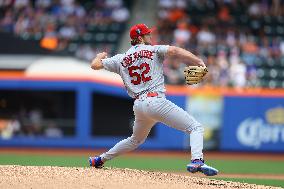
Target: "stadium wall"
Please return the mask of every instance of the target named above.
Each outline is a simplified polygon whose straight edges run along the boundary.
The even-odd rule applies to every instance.
[[[284,90],[275,90],[245,89],[241,90],[206,88],[197,89],[185,87],[181,87],[167,86],[167,98],[194,115],[206,128],[205,135],[205,148],[210,149],[248,151],[284,151]],[[74,135],[65,136],[61,138],[49,138],[41,136],[27,137],[29,136],[15,136],[8,139],[0,139],[0,146],[4,147],[9,146],[50,147],[75,147],[108,148],[112,146],[119,141],[131,135],[131,123],[125,124],[124,120],[128,121],[126,123],[133,121],[132,105],[133,100],[128,97],[122,85],[107,83],[85,79],[80,80],[64,79],[46,79],[11,78],[0,80],[0,91],[11,90],[18,94],[22,91],[71,91],[75,93],[75,128]],[[141,147],[143,149],[188,149],[189,145],[189,137],[182,132],[166,127],[159,123],[153,130],[147,140]],[[122,100],[122,104],[112,104]],[[97,112],[104,112],[103,114],[95,113]],[[104,121],[109,124],[104,125]],[[105,113],[109,110],[109,114]]]

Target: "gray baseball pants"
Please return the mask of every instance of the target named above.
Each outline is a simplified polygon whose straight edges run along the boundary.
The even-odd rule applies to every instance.
[[[194,118],[181,108],[176,105],[170,101],[166,99],[164,94],[160,94],[155,97],[148,97],[145,95],[140,96],[136,101],[135,99],[133,109],[135,115],[135,119],[132,136],[125,139],[119,142],[112,148],[108,151],[100,155],[103,159],[105,161],[109,160],[117,156],[133,150],[143,143],[147,137],[150,131],[156,122],[160,122],[171,127],[182,131],[190,134],[191,159],[198,159],[203,158],[203,137],[204,129],[199,122],[197,122]]]

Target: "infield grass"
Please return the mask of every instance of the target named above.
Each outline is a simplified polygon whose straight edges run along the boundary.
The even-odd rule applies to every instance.
[[[122,156],[106,163],[106,167],[128,168],[157,171],[185,172],[188,161],[189,160],[181,158],[157,157],[156,156],[150,157],[142,157]],[[72,156],[70,155],[66,156],[52,155],[36,155],[32,154],[30,155],[16,154],[0,154],[0,165],[16,165],[39,166],[56,166],[79,167],[88,167],[88,156],[76,155]],[[217,168],[221,173],[242,174],[284,174],[284,161],[279,161],[243,160],[208,160],[207,163],[212,166]],[[284,180],[261,179],[233,178],[215,178],[218,179],[236,181],[258,184],[284,187]]]
[[[274,161],[252,160],[207,160],[207,164],[217,168],[220,172],[225,173],[235,173],[239,174],[243,173],[250,174],[248,173],[257,174],[284,174],[284,161]],[[129,168],[149,170],[172,171],[184,171],[186,166],[189,161],[185,159],[178,158],[160,157],[137,157],[121,156],[106,163],[106,166],[116,167],[123,168]],[[44,165],[51,166],[67,166],[84,167],[88,166],[88,156],[76,156],[40,155],[33,155],[11,154],[0,154],[0,164],[5,165],[31,165],[44,166]]]

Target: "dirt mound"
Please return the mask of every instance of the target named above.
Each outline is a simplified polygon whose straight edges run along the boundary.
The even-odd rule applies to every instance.
[[[154,172],[128,169],[106,168],[102,169],[67,167],[43,166],[0,166],[0,188],[69,188],[82,188],[111,189],[158,189],[162,188],[167,189],[177,189],[190,188],[194,189],[213,188],[247,188],[251,189],[260,188],[277,188],[275,187],[271,187],[247,184],[242,183],[221,181],[204,178],[200,178],[180,175],[170,173]]]

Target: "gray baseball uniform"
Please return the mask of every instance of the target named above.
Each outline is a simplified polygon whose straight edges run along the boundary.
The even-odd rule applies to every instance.
[[[161,122],[169,126],[188,133],[190,134],[191,154],[192,155],[191,159],[198,159],[203,158],[202,149],[203,151],[203,136],[204,130],[200,123],[198,122],[184,110],[165,98],[165,91],[163,71],[163,61],[168,48],[166,45],[145,45],[142,44],[133,46],[125,53],[101,60],[103,65],[106,70],[117,73],[121,76],[128,93],[131,97],[135,99],[133,109],[135,115],[135,119],[132,136],[121,141],[107,152],[100,155],[104,159],[109,160],[121,154],[134,150],[145,141],[151,129],[156,122]],[[148,95],[150,93],[155,94],[154,96]]]

